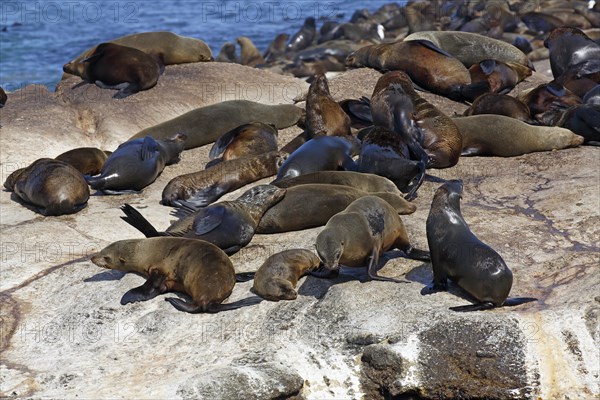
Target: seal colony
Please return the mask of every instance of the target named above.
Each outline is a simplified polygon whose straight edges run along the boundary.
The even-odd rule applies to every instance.
[[[521,16],[523,23],[542,28],[543,36],[524,31],[515,38],[509,25],[477,20],[471,6],[460,12],[448,3],[453,28],[465,31],[433,30],[444,21],[427,21],[416,4],[410,4],[411,12],[405,19],[400,6],[372,14],[360,13],[349,23],[325,25],[317,32],[317,20],[308,17],[299,33],[278,35],[263,56],[248,37],[236,38],[242,56],[236,56],[234,43],[224,45],[220,60],[287,73],[309,71],[310,84],[304,108],[291,104],[267,105],[244,100],[227,101],[199,108],[135,133],[111,153],[96,149],[76,148],[53,159],[41,159],[9,176],[4,185],[22,201],[47,216],[77,212],[87,205],[90,187],[109,193],[138,191],[151,184],[167,165],[176,163],[183,151],[212,144],[209,166],[185,172],[168,182],[162,193],[162,206],[176,206],[173,214],[180,219],[162,232],[154,228],[132,205],[123,204],[124,219],[148,238],[117,241],[91,258],[98,267],[138,273],[147,278],[146,283],[124,294],[121,304],[147,300],[171,290],[187,294],[192,300],[166,299],[179,310],[190,312],[217,312],[257,303],[256,299],[223,305],[234,289],[237,276],[228,254],[242,251],[254,239],[259,245],[262,235],[321,227],[313,248],[289,250],[267,258],[256,274],[252,291],[269,300],[297,299],[296,285],[304,274],[331,278],[343,267],[365,268],[370,279],[401,283],[406,280],[378,275],[380,255],[396,248],[406,256],[431,265],[434,277],[432,290],[444,290],[449,277],[477,302],[472,306],[455,308],[461,312],[514,304],[508,296],[513,284],[512,273],[499,254],[472,234],[458,207],[463,185],[453,181],[442,184],[436,193],[425,228],[430,252],[413,248],[409,233],[400,216],[410,220],[426,170],[455,167],[462,155],[511,157],[535,151],[552,151],[597,142],[599,66],[597,62],[598,46],[582,29],[559,27],[534,15]],[[182,37],[169,32],[145,32],[97,44],[65,65],[65,70],[99,86],[121,90],[116,97],[136,96],[139,90],[153,90],[162,71],[177,63],[214,62],[209,49],[201,40]],[[376,69],[383,73],[368,98],[336,101],[329,89],[327,72],[343,70],[347,67]],[[532,74],[533,66],[527,54],[540,48],[540,41],[547,47],[555,80],[516,98],[511,89]],[[464,117],[450,117],[417,93],[425,89],[453,100],[474,103]],[[238,199],[214,203],[226,193],[274,175],[274,184],[249,187]],[[290,143],[280,143],[278,130],[297,124],[305,131]],[[457,255],[448,249],[448,239],[465,242]],[[358,119],[366,127],[358,133],[353,124]],[[484,250],[482,254],[470,252],[471,245]],[[502,15],[519,16],[507,8]]]

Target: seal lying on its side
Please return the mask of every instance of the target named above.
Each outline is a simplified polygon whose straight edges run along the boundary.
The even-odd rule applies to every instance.
[[[160,238],[124,240],[118,241],[108,246],[92,257],[91,261],[99,267],[140,274],[148,279],[142,286],[130,290],[124,294],[121,300],[122,305],[133,302],[149,300],[160,294],[173,291],[185,293],[191,297],[191,301],[186,301],[175,298],[164,299],[179,310],[194,313],[206,312],[211,313],[234,309],[260,302],[259,298],[250,298],[227,304],[221,304],[231,293],[236,281],[234,268],[230,259],[221,249],[205,241],[181,238]]]

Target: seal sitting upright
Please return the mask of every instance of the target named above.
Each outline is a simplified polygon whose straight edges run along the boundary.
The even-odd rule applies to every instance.
[[[432,284],[422,290],[421,294],[428,294],[438,291],[446,290],[448,277],[477,300],[476,304],[450,308],[455,311],[469,311],[482,310],[505,305],[515,305],[534,300],[530,298],[517,298],[507,300],[513,281],[513,275],[500,255],[489,246],[478,239],[470,230],[460,211],[460,200],[462,196],[463,186],[462,181],[453,180],[445,183],[436,191],[426,225],[428,243],[430,250],[434,278]]]

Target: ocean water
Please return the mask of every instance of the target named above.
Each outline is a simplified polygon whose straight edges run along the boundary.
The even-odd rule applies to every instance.
[[[215,58],[224,42],[233,41],[239,36],[247,36],[251,38],[259,50],[263,51],[277,34],[285,32],[291,35],[301,27],[306,17],[312,16],[317,19],[317,30],[325,20],[348,21],[356,10],[365,8],[372,12],[391,1],[345,0],[297,1],[223,1],[203,0],[199,1],[181,0],[160,1],[156,0],[133,1],[95,0],[57,0],[17,1],[1,0],[0,5],[0,84],[6,91],[13,91],[33,83],[46,85],[52,91],[62,75],[62,66],[88,48],[101,42],[132,33],[147,31],[171,31],[181,35],[190,36],[204,40],[211,48]]]

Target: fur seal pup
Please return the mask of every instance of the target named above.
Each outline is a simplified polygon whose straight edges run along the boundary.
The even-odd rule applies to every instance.
[[[209,205],[225,194],[251,183],[276,174],[278,169],[286,159],[288,153],[280,152],[268,152],[260,155],[240,158],[219,163],[207,169],[197,172],[178,176],[174,178],[167,184],[162,193],[162,204],[168,206],[180,206],[182,200],[187,201],[195,206],[200,207]]]
[[[276,37],[269,45],[267,49],[263,55],[263,58],[267,64],[268,63],[274,62],[278,60],[284,56],[286,49],[286,44],[289,38],[289,35],[285,33],[279,33]]]
[[[456,100],[460,100],[460,92],[461,88],[472,83],[468,70],[462,63],[447,52],[439,48],[427,40],[414,40],[366,46],[350,54],[346,60],[346,66],[351,67],[369,67],[381,70],[399,70],[404,72],[419,86],[434,93],[449,97]]]
[[[493,59],[507,63],[512,62],[522,64],[535,70],[532,63],[524,53],[511,44],[476,33],[452,31],[424,31],[410,34],[404,39],[405,41],[420,40],[428,40],[441,49],[457,58],[467,68],[485,59]]]
[[[297,293],[295,288],[299,279],[307,273],[316,269],[320,265],[320,260],[313,251],[302,249],[293,249],[283,251],[270,256],[261,266],[257,271],[254,277],[254,283],[251,291],[263,298],[270,301],[289,300],[293,300],[297,298]]]
[[[85,82],[94,83],[101,88],[118,89],[118,92],[112,97],[120,99],[143,90],[147,90],[155,86],[158,80],[161,70],[159,63],[149,55],[137,49],[112,43],[102,43],[96,47],[95,51],[88,57],[78,62],[70,62],[63,66],[64,72],[81,77]]]
[[[273,151],[277,151],[278,147],[277,139],[278,137],[278,132],[274,125],[270,125],[259,122],[254,122],[242,125],[228,132],[219,138],[212,146],[209,155],[210,160],[209,164],[212,166],[221,161],[226,161],[244,157],[258,155]],[[216,158],[223,154],[221,158]]]
[[[223,45],[215,61],[219,62],[232,63],[239,63],[236,54],[236,48],[234,44],[226,41]]]
[[[600,67],[600,45],[593,41],[578,28],[562,26],[552,30],[544,42],[544,46],[549,49],[551,69],[554,77],[558,78],[570,68],[582,64],[595,64],[597,72]]]
[[[533,117],[539,120],[541,119],[541,115],[555,107],[566,108],[576,105],[581,104],[581,99],[555,81],[552,82],[541,84],[527,92],[526,92],[517,97],[528,106]]]
[[[500,93],[504,94],[509,92],[520,82],[532,74],[532,70],[528,67],[519,63],[506,63],[492,59],[487,59],[472,65],[469,69],[472,83],[462,90],[463,97],[472,102],[480,95],[486,93]]]
[[[530,111],[526,104],[514,97],[505,94],[487,93],[476,98],[470,107],[462,115],[467,116],[483,114],[491,114],[508,116],[523,122],[530,123],[534,122],[531,117]]]
[[[351,122],[350,118],[336,101],[331,97],[329,89],[327,79],[324,74],[317,74],[310,85],[306,100],[306,130],[310,138],[326,135],[331,136],[347,136],[351,134]]]
[[[164,139],[172,136],[173,132],[181,132],[187,135],[184,150],[202,146],[213,142],[227,132],[241,125],[257,121],[267,124],[273,124],[279,130],[296,124],[304,116],[304,109],[291,105],[267,105],[245,100],[231,100],[195,109],[175,118],[145,129],[132,136],[130,139],[142,138],[149,135],[157,139]]]
[[[302,175],[295,177],[282,180],[273,184],[279,187],[288,188],[295,186],[314,183],[319,184],[330,184],[348,186],[370,193],[375,192],[387,192],[401,195],[401,193],[393,182],[386,178],[378,175],[351,171],[318,171],[311,173]]]
[[[286,190],[270,185],[258,185],[248,190],[235,200],[217,203],[198,209],[192,206],[176,211],[175,216],[182,217],[163,232],[159,232],[136,210],[126,203],[121,209],[126,215],[122,219],[143,233],[146,237],[167,236],[177,236],[204,240],[214,244],[230,255],[238,251],[250,242],[264,213],[284,197]]]
[[[536,299],[513,299],[507,300],[513,281],[513,275],[500,255],[489,246],[478,239],[472,232],[461,214],[460,205],[460,200],[462,196],[463,186],[461,181],[452,180],[445,183],[436,191],[426,223],[427,238],[430,251],[434,278],[432,284],[422,290],[421,294],[428,294],[447,289],[447,278],[451,280],[476,299],[478,303],[469,306],[451,307],[453,311],[470,311],[487,309],[504,305],[515,305]]]
[[[364,196],[354,201],[342,211],[331,217],[316,239],[316,250],[323,264],[323,270],[327,277],[336,276],[339,272],[340,266],[355,267],[367,267],[368,276],[373,280],[403,282],[396,279],[377,275],[379,258],[382,253],[391,249],[396,248],[404,252],[407,257],[424,261],[430,261],[428,252],[416,249],[411,246],[403,223],[396,210],[384,200],[375,196]]]
[[[73,166],[84,175],[91,175],[91,176],[99,174],[106,160],[111,153],[92,147],[83,147],[70,150],[59,155],[55,159],[65,162]]]
[[[381,126],[372,126],[374,127],[365,129],[369,132],[363,137],[360,155],[358,161],[358,171],[384,176],[392,181],[402,192],[406,193],[406,200],[413,200],[416,196],[416,192],[422,183],[425,173],[425,162],[411,159],[411,154],[408,143],[399,134]]]
[[[46,216],[55,216],[76,213],[87,205],[90,193],[82,174],[72,166],[62,161],[47,158],[43,158],[35,161],[27,167],[16,170],[4,181],[4,186],[7,190],[12,191],[25,203],[31,205],[34,210]]]
[[[150,136],[140,139],[129,140],[121,145],[106,159],[99,176],[85,176],[88,183],[93,189],[100,190],[108,194],[115,194],[136,192],[151,184],[163,170],[165,166],[178,162],[180,154],[183,150],[186,136],[178,133],[166,140],[156,140]]]
[[[416,206],[395,193],[385,192],[370,193],[348,186],[332,184],[304,184],[296,186],[289,187],[284,198],[265,212],[260,222],[256,232],[263,234],[281,233],[306,229],[322,226],[335,214],[342,211],[351,203],[358,198],[369,195],[380,197],[392,206],[397,214],[410,214],[415,212]]]
[[[258,303],[258,299],[250,298],[227,304],[221,304],[231,293],[236,282],[235,271],[232,263],[228,256],[215,245],[201,240],[162,237],[158,238],[124,240],[118,241],[106,247],[90,259],[98,267],[136,273],[148,278],[142,286],[131,289],[124,294],[120,302],[123,306],[128,303],[148,300],[166,292],[181,292],[190,296],[191,302],[175,298],[166,298],[176,309],[191,313],[214,313],[238,308]]]
[[[500,115],[474,115],[474,116],[454,118],[454,122],[460,131],[463,139],[463,156],[492,156],[511,157],[539,151],[547,151],[580,146],[583,142],[584,138],[575,134],[567,129],[557,127],[535,126],[524,123],[513,118]]]
[[[253,43],[250,38],[242,36],[235,39],[240,46],[241,50],[241,55],[240,60],[242,65],[254,67],[260,64],[264,64],[265,61],[260,53]]]
[[[312,44],[315,39],[316,35],[316,23],[315,18],[311,17],[305,18],[305,20],[302,28],[292,36],[287,46],[287,52],[297,52],[304,49],[308,47]]]
[[[131,47],[162,60],[165,65],[169,65],[185,63],[214,61],[209,46],[201,40],[189,37],[181,36],[171,32],[158,31],[156,32],[145,32],[133,34],[114,39],[108,42],[124,46]],[[96,49],[96,45],[77,57],[71,62],[75,64],[90,56]],[[63,80],[72,75],[65,73],[61,79]]]
[[[347,170],[356,171],[357,167],[352,158],[355,155],[359,153],[359,146],[358,141],[351,137],[347,138],[338,136],[318,136],[306,142],[290,155],[278,171],[274,183],[287,178],[294,177],[308,173],[325,170],[336,170],[340,169]]]
[[[414,89],[413,84],[409,76],[405,73],[401,71],[394,71],[384,75],[387,81],[386,85],[397,85],[405,94],[409,96],[414,106],[414,111],[413,116],[418,126],[423,132],[423,137],[421,146],[428,155],[427,168],[446,168],[454,166],[458,162],[462,148],[462,141],[460,133],[458,129],[451,118],[447,116],[433,105],[418,95]]]

